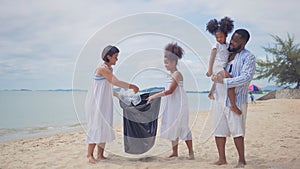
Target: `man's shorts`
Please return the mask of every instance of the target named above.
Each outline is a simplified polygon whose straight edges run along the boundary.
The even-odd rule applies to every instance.
[[[230,110],[230,108],[217,103],[218,102],[214,102],[213,112],[214,128],[214,136],[219,137],[228,137],[232,136],[233,138],[242,136],[243,138],[245,134],[245,128],[247,112],[247,104],[244,104],[240,106],[238,106],[241,111],[242,111],[242,115],[238,115]]]

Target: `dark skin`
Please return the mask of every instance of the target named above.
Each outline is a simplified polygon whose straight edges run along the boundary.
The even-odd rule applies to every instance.
[[[181,81],[183,81],[183,77],[181,73],[177,71],[177,62],[173,60],[170,60],[166,58],[165,57],[164,61],[166,69],[171,73],[170,75],[172,78],[173,79],[171,84],[169,88],[164,91],[160,92],[149,97],[147,99],[148,102],[152,102],[150,101],[156,98],[165,96],[170,95],[173,93],[178,86],[178,82]],[[168,157],[178,157],[178,141],[179,143],[178,137],[177,139],[172,141],[172,154]],[[189,159],[193,160],[194,159],[194,155],[192,143],[192,140],[187,140],[185,141],[188,148],[189,154]]]
[[[233,54],[229,56],[229,62],[233,60],[235,57],[237,53],[239,53],[244,49],[247,42],[246,40],[241,37],[241,35],[234,33],[231,38],[230,43],[229,50],[234,53]],[[244,154],[244,137],[240,136],[241,137],[235,137],[234,140],[235,146],[238,152],[238,154],[239,158],[238,163],[235,167],[236,168],[243,168],[246,164],[246,162]],[[222,165],[227,164],[225,152],[226,137],[215,137],[215,140],[217,147],[219,155],[219,160],[214,164],[218,165]],[[224,83],[223,80],[223,78],[218,76],[214,76],[213,78],[212,76],[212,80],[217,83]]]

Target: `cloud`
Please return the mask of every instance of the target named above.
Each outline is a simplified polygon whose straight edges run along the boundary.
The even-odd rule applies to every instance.
[[[251,41],[247,47],[255,54],[259,56],[265,55],[262,47],[273,41],[269,34],[279,35],[284,38],[287,32],[295,35],[296,42],[299,42],[300,31],[296,23],[299,19],[298,10],[299,2],[295,0],[270,2],[266,1],[240,1],[236,0],[223,2],[206,0],[193,0],[189,1],[179,0],[172,0],[162,1],[158,0],[142,1],[135,0],[125,1],[92,1],[68,0],[64,1],[54,0],[39,1],[35,0],[23,1],[19,0],[15,1],[4,0],[0,2],[0,20],[1,24],[0,31],[0,70],[1,74],[0,81],[5,81],[9,79],[4,85],[0,85],[0,88],[8,88],[12,85],[6,85],[18,82],[19,88],[22,88],[22,81],[18,81],[20,78],[27,79],[26,85],[30,86],[30,80],[40,79],[41,88],[52,83],[58,86],[65,87],[70,87],[70,85],[76,59],[81,49],[89,38],[97,31],[119,18],[143,12],[158,12],[169,13],[185,19],[193,24],[198,29],[204,33],[203,37],[208,38],[208,42],[215,42],[214,38],[205,32],[205,25],[208,20],[215,17],[220,18],[227,15],[231,17],[235,20],[236,27],[245,27],[249,29],[251,33]],[[184,44],[187,51],[185,59],[196,62],[192,52],[197,53],[202,57],[209,55],[206,49],[210,49],[210,45],[196,44]],[[144,39],[131,39],[131,44],[137,47],[131,49],[129,43],[123,47],[128,49],[120,49],[126,54],[134,53],[136,48],[145,49],[148,48],[160,48],[167,40],[162,42],[147,46]],[[191,32],[179,32],[178,35],[183,34],[187,34],[186,39],[199,38],[199,35],[192,34]],[[130,29],[137,26],[133,21],[131,25],[127,25],[119,28],[119,30]],[[200,63],[190,64],[191,69],[196,70],[196,67],[208,62],[204,60]],[[57,82],[57,78],[62,79],[67,79],[70,81],[66,81]],[[181,27],[174,24],[173,29],[181,29]],[[47,84],[42,82],[47,78]],[[165,22],[158,22],[162,26]],[[183,43],[188,40],[182,39]],[[112,32],[114,36],[117,32]]]

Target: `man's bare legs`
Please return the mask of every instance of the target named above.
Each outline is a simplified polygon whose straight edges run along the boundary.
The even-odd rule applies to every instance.
[[[219,165],[222,165],[227,164],[225,153],[225,147],[226,141],[226,137],[215,137],[215,140],[217,147],[219,155],[219,157],[218,161],[213,164]]]
[[[239,157],[238,164],[234,167],[237,168],[243,168],[246,164],[246,162],[244,154],[244,137],[241,136],[239,137],[234,138],[234,142],[237,150],[238,152]]]
[[[234,167],[237,168],[243,168],[246,164],[246,162],[244,154],[244,137],[241,136],[239,137],[234,138],[234,142],[237,150],[238,152],[239,157],[238,164]],[[219,160],[216,162],[214,163],[217,165],[222,165],[227,164],[225,152],[226,137],[215,137],[215,140],[217,147],[219,155]]]
[[[88,144],[88,152],[87,157],[89,161],[89,163],[95,164],[96,162],[96,160],[93,155],[94,149],[96,145],[97,144]]]
[[[105,143],[101,143],[97,145],[98,149],[98,151],[97,160],[106,159],[107,159],[104,155],[104,153]]]

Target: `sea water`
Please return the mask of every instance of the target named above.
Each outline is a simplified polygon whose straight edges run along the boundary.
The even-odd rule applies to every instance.
[[[0,91],[0,142],[44,135],[76,130],[85,128],[84,100],[87,93],[86,91],[77,91],[73,92],[69,91]],[[209,110],[211,102],[207,97],[207,93],[188,93],[189,110],[191,114],[201,110]],[[119,105],[118,100],[114,97],[114,125],[122,125],[122,110]],[[165,107],[162,99],[161,110]],[[255,99],[260,96],[255,95]]]

